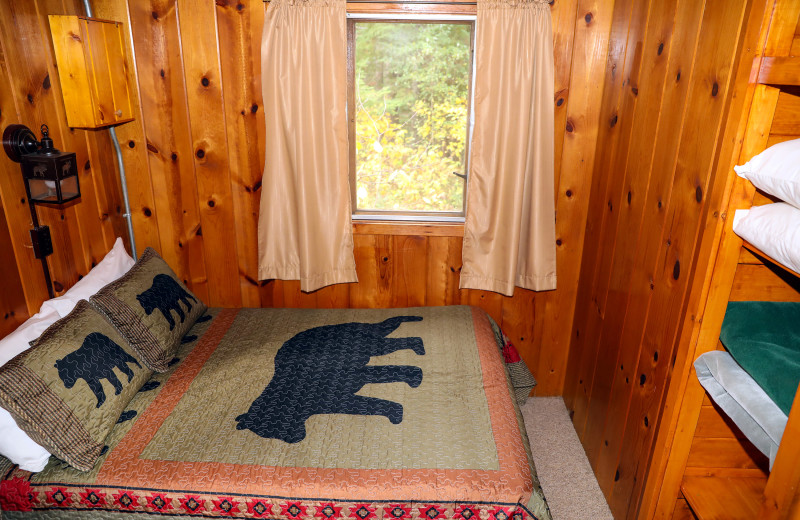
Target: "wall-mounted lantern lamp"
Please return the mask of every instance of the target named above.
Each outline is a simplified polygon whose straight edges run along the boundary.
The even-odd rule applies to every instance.
[[[52,241],[49,226],[40,226],[35,208],[35,204],[61,205],[81,197],[75,153],[65,153],[54,148],[53,140],[49,137],[47,125],[41,125],[42,139],[38,142],[32,131],[24,125],[15,124],[9,126],[4,130],[2,139],[5,152],[13,161],[21,163],[22,172],[34,228],[30,231],[35,257],[42,260],[45,279],[50,297],[54,296],[48,265],[46,259],[53,251]]]

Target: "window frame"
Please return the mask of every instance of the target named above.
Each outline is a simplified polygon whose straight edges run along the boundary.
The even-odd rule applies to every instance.
[[[473,108],[474,104],[476,14],[453,14],[433,12],[423,13],[383,13],[367,12],[361,13],[347,12],[347,109],[348,127],[348,180],[350,187],[352,221],[416,222],[425,223],[463,223],[465,219],[469,178],[471,144],[474,122]],[[356,162],[355,73],[355,27],[357,22],[433,23],[454,23],[470,25],[470,64],[468,83],[467,116],[464,168],[464,188],[462,194],[462,211],[417,211],[357,209]]]

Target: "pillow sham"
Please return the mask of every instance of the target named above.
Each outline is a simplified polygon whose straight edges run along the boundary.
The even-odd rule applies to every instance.
[[[44,302],[41,309],[48,308],[56,309],[60,317],[64,317],[70,313],[80,300],[88,299],[106,285],[116,280],[128,271],[136,263],[127,252],[121,238],[117,237],[113,247],[97,265],[62,296]]]
[[[19,426],[37,443],[78,470],[87,471],[91,469],[101,454],[106,437],[131,399],[153,373],[141,364],[120,334],[86,301],[82,300],[69,315],[49,327],[38,340],[35,347],[21,354],[0,368],[0,405],[11,413]]]
[[[19,466],[23,470],[34,472],[42,471],[47,463],[50,455],[47,450],[33,441],[25,432],[21,430],[11,415],[7,410],[0,408],[0,454]],[[40,312],[31,317],[11,333],[0,341],[0,367],[16,356],[30,348],[29,342],[39,337],[46,329],[60,318],[56,311],[43,305]]]
[[[755,186],[763,191],[797,207],[800,208],[800,138],[776,144],[768,148],[754,157],[744,165],[734,167],[735,172],[740,176],[751,181]]]
[[[166,263],[152,248],[147,248],[137,263],[121,278],[105,287],[91,298],[91,303],[98,308],[122,335],[150,369],[159,372],[165,372],[182,338],[198,318],[205,313],[207,307],[188,290]]]
[[[735,233],[755,246],[781,264],[795,271],[800,273],[800,210],[788,204],[780,202],[754,207],[748,210],[737,210],[734,216],[733,229]]]

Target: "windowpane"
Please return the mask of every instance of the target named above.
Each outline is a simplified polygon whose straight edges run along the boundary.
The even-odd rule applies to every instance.
[[[466,167],[472,26],[468,23],[424,23],[357,21],[355,27],[355,189],[357,211],[376,210],[402,212],[448,212],[463,213]]]

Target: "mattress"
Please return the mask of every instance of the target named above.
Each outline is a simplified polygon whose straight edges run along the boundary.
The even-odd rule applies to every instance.
[[[694,365],[699,380],[712,399],[734,422],[750,441],[770,459],[770,467],[774,461],[800,379],[800,304],[789,302],[771,302],[746,301],[742,302],[729,302],[719,338],[727,351],[712,351],[699,356]]]
[[[275,518],[284,520],[461,519],[503,520],[550,519],[549,512],[538,482],[522,420],[503,361],[501,333],[484,312],[470,307],[428,307],[404,309],[212,309],[189,331],[168,372],[155,374],[130,403],[107,440],[102,458],[90,472],[80,472],[52,457],[44,471],[32,475],[13,467],[4,469],[0,495],[4,518],[115,518],[133,513],[140,519],[159,516]]]

